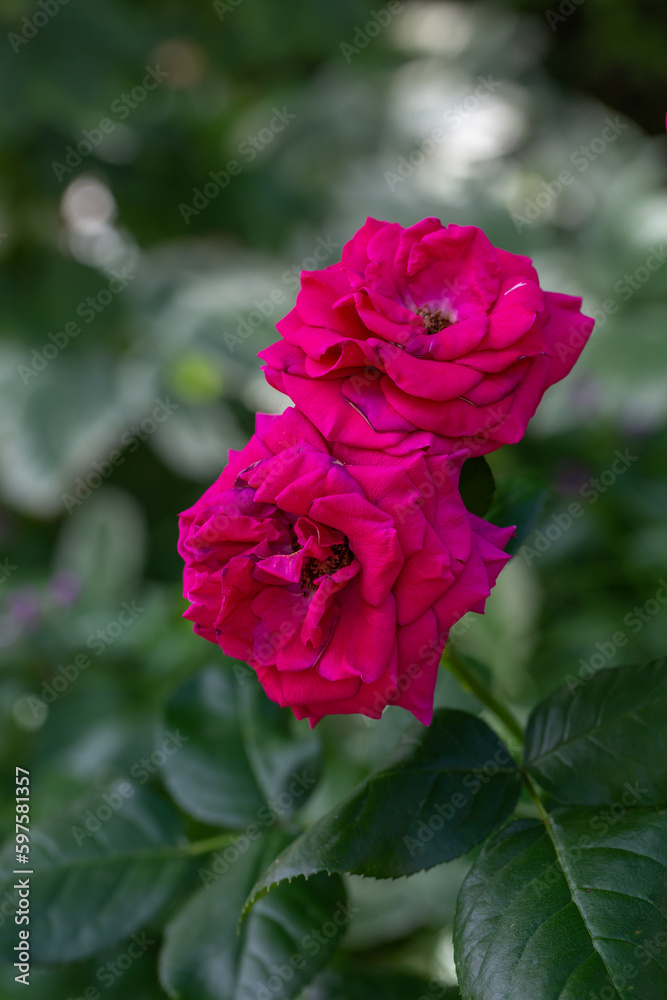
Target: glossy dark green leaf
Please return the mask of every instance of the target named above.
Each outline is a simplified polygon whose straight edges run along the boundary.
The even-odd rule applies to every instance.
[[[164,717],[164,730],[178,730],[188,739],[178,752],[167,758],[163,771],[165,783],[180,806],[195,817],[206,822],[231,828],[240,828],[251,823],[270,821],[276,815],[287,817],[304,805],[316,782],[319,771],[319,739],[309,729],[297,725],[291,713],[270,701],[263,692],[253,672],[245,665],[230,662],[208,668],[188,680],[175,691],[167,704]]]
[[[283,1000],[299,993],[331,958],[351,917],[342,880],[337,876],[318,875],[308,880],[300,879],[278,890],[260,902],[238,930],[237,925],[244,902],[255,880],[287,838],[273,832],[247,844],[245,851],[225,859],[224,851],[202,861],[200,873],[203,886],[168,926],[160,959],[160,973],[162,984],[171,996],[180,1000],[245,1000],[249,997]]]
[[[464,503],[467,509],[480,517],[485,515],[493,499],[495,484],[493,474],[485,458],[481,456],[467,459],[462,466],[459,483],[459,489]]]
[[[462,886],[457,911],[454,940],[459,983],[467,1000],[662,1000],[667,996],[667,811],[656,812],[638,807],[613,815],[588,807],[559,808],[546,824],[533,820],[514,823],[488,842]]]
[[[516,525],[516,530],[506,547],[506,551],[511,555],[515,554],[534,529],[546,502],[548,491],[543,484],[527,477],[508,486],[504,486],[485,515],[488,520],[499,526]]]
[[[384,767],[370,776],[327,814],[312,825],[279,856],[254,887],[251,901],[278,883],[299,875],[310,875],[323,870],[354,873],[381,878],[399,878],[465,854],[506,819],[515,806],[520,790],[520,775],[504,743],[482,720],[464,711],[438,710],[430,727],[415,726],[408,731]]]
[[[647,805],[667,803],[667,659],[663,658],[645,665],[603,669],[586,679],[574,678],[538,705],[530,717],[526,733],[525,764],[532,776],[558,800],[569,804],[640,803]]]
[[[413,974],[396,969],[374,968],[347,960],[321,973],[303,993],[298,1000],[383,1000],[460,1000],[460,994],[457,988],[447,988],[436,980],[429,981]]]
[[[143,926],[167,902],[189,863],[181,848],[184,844],[180,821],[169,805],[152,794],[123,782],[81,802],[30,831],[30,911],[30,950],[34,963],[52,963],[79,960],[118,942]],[[0,861],[0,896],[12,898],[12,887],[21,876],[11,874],[17,866],[13,841],[4,847]],[[0,947],[3,958],[12,960],[12,949],[17,942],[17,927],[11,918],[0,925]],[[122,791],[132,787],[130,798]]]

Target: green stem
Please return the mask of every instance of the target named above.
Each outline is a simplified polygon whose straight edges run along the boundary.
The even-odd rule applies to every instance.
[[[234,841],[234,834],[230,833],[226,833],[203,840],[191,842],[181,848],[182,853],[192,856],[196,856],[212,852],[219,848],[227,846]]]
[[[474,695],[498,718],[512,735],[523,745],[524,735],[522,727],[510,709],[495,697],[481,679],[450,646],[445,652],[442,663],[459,681],[463,687]]]
[[[536,807],[541,819],[549,831],[549,816],[541,800],[529,775],[522,769],[521,771],[524,783],[531,798]]]
[[[479,676],[468,664],[465,660],[453,651],[450,646],[445,652],[442,663],[459,681],[465,689],[472,693],[500,720],[511,734],[523,745],[524,734],[521,726],[510,709],[494,696]],[[549,816],[533,783],[527,772],[521,767],[521,773],[526,789],[544,824],[549,830]]]

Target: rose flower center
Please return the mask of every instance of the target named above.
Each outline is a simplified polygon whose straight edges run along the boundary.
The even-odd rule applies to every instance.
[[[351,564],[354,556],[350,549],[347,537],[344,542],[331,545],[331,555],[325,560],[321,561],[314,558],[310,558],[304,561],[300,581],[300,587],[303,592],[316,590],[315,580],[324,575],[330,576],[338,570]]]
[[[416,312],[423,320],[427,331],[427,335],[433,335],[452,325],[451,319],[440,310],[433,311],[426,307],[419,307]]]

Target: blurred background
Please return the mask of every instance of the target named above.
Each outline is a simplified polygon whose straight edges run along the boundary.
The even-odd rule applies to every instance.
[[[31,770],[33,822],[121,774],[152,748],[154,721],[169,690],[218,655],[183,622],[176,514],[193,502],[252,431],[254,410],[280,412],[286,401],[264,383],[256,353],[275,338],[274,324],[294,303],[299,271],[331,264],[367,215],[410,225],[425,216],[482,227],[495,245],[533,257],[545,288],[582,296],[598,325],[572,376],[549,392],[524,442],[490,457],[502,503],[516,497],[538,519],[488,602],[488,613],[459,625],[454,642],[490,666],[496,689],[522,713],[564,678],[611,663],[641,661],[667,652],[667,137],[667,14],[660,0],[521,0],[503,3],[293,1],[287,9],[266,0],[97,0],[3,0],[2,13],[0,188],[0,744],[3,839],[12,834],[13,766]],[[395,883],[349,880],[361,912],[348,929],[344,947],[368,965],[395,966],[452,984],[451,923],[464,861]],[[330,718],[317,729],[325,752],[324,779],[312,809],[328,807],[381,760],[410,719],[392,708],[380,724]],[[90,983],[100,958],[66,967],[33,971],[32,998],[65,999]],[[160,998],[153,948],[103,995]],[[445,678],[437,694],[440,703],[475,706]],[[11,966],[1,967],[0,997],[18,995]]]

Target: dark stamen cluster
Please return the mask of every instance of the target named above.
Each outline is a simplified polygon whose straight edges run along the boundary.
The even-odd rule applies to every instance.
[[[331,575],[340,569],[351,564],[354,557],[350,549],[347,537],[343,543],[331,545],[331,554],[326,560],[322,561],[312,558],[306,560],[303,565],[300,582],[301,591],[315,591],[315,579],[325,575]]]
[[[440,309],[434,312],[425,307],[421,307],[416,310],[417,315],[421,316],[425,324],[428,335],[432,335],[437,333],[451,325],[451,321]]]

